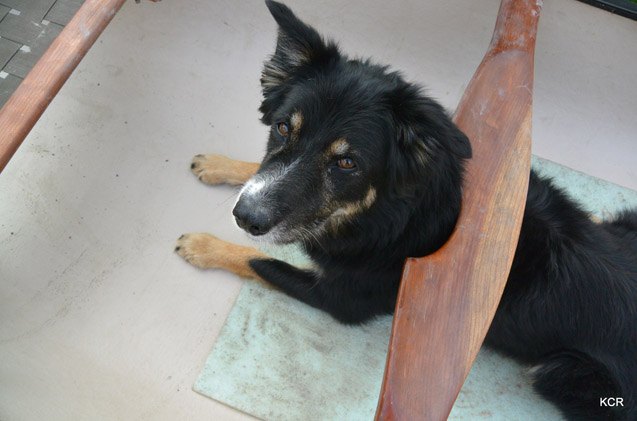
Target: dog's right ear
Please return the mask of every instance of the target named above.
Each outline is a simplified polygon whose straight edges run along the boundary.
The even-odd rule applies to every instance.
[[[264,97],[260,110],[264,115],[262,119],[266,124],[270,124],[269,118],[275,104],[283,99],[287,90],[284,85],[304,66],[311,65],[317,67],[339,57],[338,49],[335,44],[325,42],[316,30],[298,19],[290,9],[283,4],[270,0],[266,0],[266,5],[279,26],[276,50],[270,59],[264,63],[261,81]]]

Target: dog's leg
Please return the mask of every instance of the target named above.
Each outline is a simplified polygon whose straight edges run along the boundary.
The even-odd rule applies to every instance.
[[[256,173],[259,167],[259,163],[254,163],[236,160],[227,157],[222,155],[212,154],[207,155],[196,155],[193,159],[191,165],[191,171],[203,182],[211,185],[222,184],[239,185],[243,184]]]
[[[317,275],[310,270],[299,269],[285,262],[270,257],[254,248],[233,244],[219,239],[210,234],[202,233],[183,234],[178,240],[175,251],[187,261],[193,265],[202,269],[218,268],[226,270],[245,278],[249,278],[277,287],[289,295],[313,306],[321,308],[323,293],[322,288],[316,288],[318,279]]]
[[[182,235],[177,242],[176,252],[190,263],[202,269],[217,268],[226,270],[246,278],[251,278],[262,283],[268,287],[275,287],[290,296],[312,306],[327,312],[337,319],[344,323],[358,323],[367,319],[377,313],[378,303],[362,298],[342,299],[349,296],[347,291],[341,291],[342,285],[338,282],[325,283],[320,274],[310,269],[301,269],[266,255],[256,249],[226,242],[208,234],[200,233]]]
[[[542,396],[557,405],[569,419],[586,420],[597,420],[636,419],[632,416],[627,418],[621,414],[630,406],[605,407],[600,404],[600,399],[620,397],[628,404],[632,399],[627,389],[622,391],[619,382],[619,377],[612,371],[619,370],[630,374],[630,369],[622,368],[621,359],[615,360],[616,365],[607,365],[586,354],[576,351],[561,351],[544,358],[534,367],[529,372],[534,379],[534,388]]]
[[[376,297],[357,296],[351,292],[351,277],[348,273],[342,281],[336,277],[328,279],[323,277],[319,271],[300,269],[285,262],[273,259],[254,258],[249,261],[250,266],[257,275],[288,295],[298,300],[328,313],[333,317],[343,323],[350,324],[360,323],[375,315],[383,313],[392,311],[395,304],[395,297],[383,296],[380,300]]]
[[[318,273],[308,269],[300,269],[286,262],[271,258],[252,258],[249,262],[250,267],[260,278],[265,280],[290,296],[314,307],[330,312],[329,307],[325,306],[324,294]]]
[[[221,240],[214,236],[206,233],[190,233],[182,235],[178,240],[175,251],[188,262],[197,267],[203,269],[208,269],[217,268],[226,270],[236,274],[242,277],[251,278],[258,280],[262,280],[249,265],[249,260],[257,258],[270,258],[266,255],[254,248],[234,244]]]
[[[252,247],[243,246],[227,242],[207,233],[190,233],[182,235],[178,240],[175,251],[192,265],[202,269],[223,269],[245,278],[250,278],[265,284],[269,287],[275,286],[292,296],[312,305],[316,305],[316,300],[311,300],[302,292],[309,290],[316,282],[311,271],[299,269],[286,263],[273,258]],[[267,270],[264,274],[261,270],[255,270],[254,265],[261,267],[273,267],[278,269],[276,273]]]

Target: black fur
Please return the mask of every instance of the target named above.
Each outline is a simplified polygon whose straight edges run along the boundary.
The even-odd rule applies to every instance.
[[[264,123],[273,127],[265,157],[256,178],[275,180],[256,196],[242,195],[237,205],[237,218],[253,218],[259,235],[270,233],[276,242],[301,241],[317,268],[305,271],[276,260],[254,260],[249,262],[256,273],[295,298],[326,311],[344,323],[361,323],[375,316],[393,312],[405,257],[426,255],[438,249],[451,234],[460,209],[463,162],[471,156],[470,144],[440,105],[388,68],[344,56],[333,43],[325,42],[314,29],[298,20],[286,6],[267,0],[267,5],[280,27],[275,54],[265,65],[262,79],[264,98],[261,108]],[[605,224],[594,224],[582,209],[549,181],[532,173],[521,235],[507,286],[485,344],[534,366],[535,387],[540,394],[555,403],[569,419],[637,419],[637,212],[626,212]],[[346,155],[357,163],[354,170],[338,167],[339,157],[325,151],[338,138],[345,138],[351,148]],[[278,123],[288,123],[296,111],[304,116],[297,138],[277,134]],[[623,397],[623,408],[600,407],[600,397]]]

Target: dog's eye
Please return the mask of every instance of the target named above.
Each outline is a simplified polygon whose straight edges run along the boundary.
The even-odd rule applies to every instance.
[[[289,127],[287,123],[284,122],[280,122],[276,124],[276,127],[277,133],[281,136],[286,139],[289,135]]]
[[[355,169],[356,168],[356,164],[354,160],[350,158],[346,157],[342,158],[337,161],[337,166],[341,169],[350,171]]]

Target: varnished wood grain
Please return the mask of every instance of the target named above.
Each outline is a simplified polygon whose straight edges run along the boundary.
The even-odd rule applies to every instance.
[[[61,87],[124,2],[124,0],[86,0],[73,18],[38,61],[0,111],[0,173]]]
[[[502,0],[492,42],[482,62],[473,77],[458,107],[454,120],[472,141],[473,156],[468,165],[463,197],[463,206],[456,229],[444,247],[430,256],[408,260],[405,266],[395,314],[384,380],[376,416],[382,420],[445,420],[449,413],[475,358],[493,318],[508,276],[517,242],[524,209],[530,168],[531,122],[534,47],[541,1],[533,0]]]

